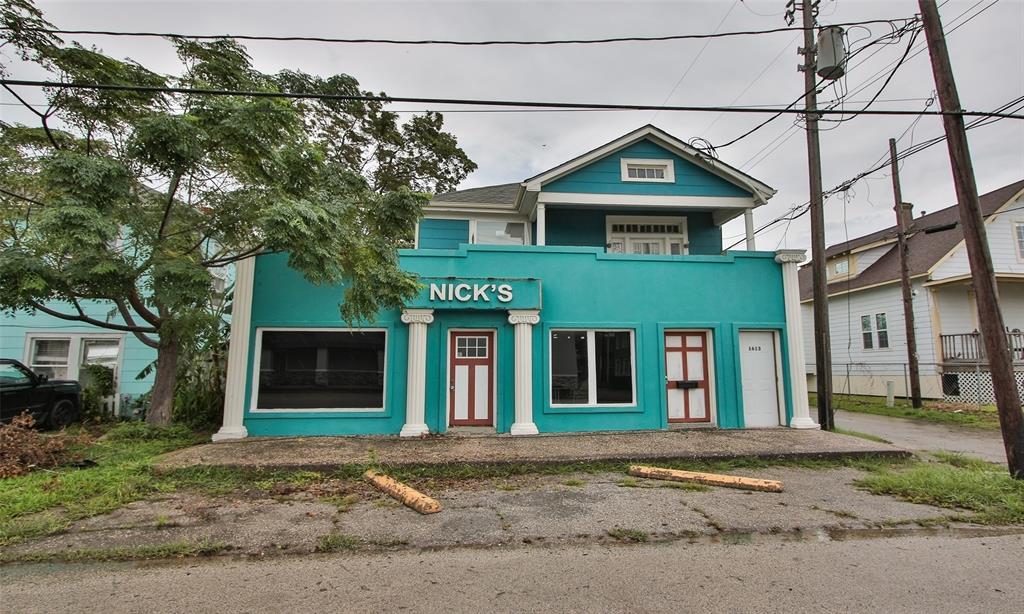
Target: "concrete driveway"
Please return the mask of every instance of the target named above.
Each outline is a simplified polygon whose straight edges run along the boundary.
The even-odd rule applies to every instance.
[[[884,438],[900,448],[918,451],[927,451],[938,450],[962,453],[998,463],[1006,463],[1006,458],[1000,431],[932,423],[921,421],[845,411],[836,411],[835,424],[840,428],[869,434]]]

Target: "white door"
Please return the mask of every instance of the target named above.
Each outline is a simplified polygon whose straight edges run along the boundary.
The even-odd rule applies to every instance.
[[[741,331],[739,336],[743,401],[745,426],[749,428],[760,427],[778,427],[781,423],[780,419],[779,392],[776,360],[775,333],[770,331]]]

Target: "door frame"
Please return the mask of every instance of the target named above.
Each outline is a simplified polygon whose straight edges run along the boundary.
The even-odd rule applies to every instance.
[[[742,399],[741,414],[743,421],[743,428],[781,428],[787,426],[784,382],[782,366],[781,337],[779,329],[752,327],[754,328],[738,328],[736,340],[737,344],[737,367],[740,398]],[[741,339],[743,334],[747,332],[760,332],[772,334],[774,350],[776,388],[777,408],[777,425],[773,427],[749,427],[746,423],[746,400],[743,396],[742,347]]]
[[[661,352],[659,359],[661,379],[660,386],[661,401],[663,409],[662,418],[670,428],[684,426],[688,428],[717,428],[717,387],[715,349],[715,329],[696,327],[667,327],[660,330],[660,340],[658,346]],[[666,335],[675,333],[703,333],[705,337],[706,361],[706,373],[708,377],[709,421],[672,420],[668,419],[668,406],[667,389],[665,385],[667,381],[666,347],[665,340]]]
[[[443,383],[445,393],[443,416],[445,431],[452,427],[469,426],[476,426],[486,428],[497,428],[498,398],[497,391],[498,353],[498,328],[476,327],[452,327],[446,329],[444,364],[445,364],[445,376]],[[490,354],[491,358],[490,391],[490,424],[474,425],[453,425],[452,422],[454,410],[452,406],[452,379],[454,375],[453,362],[454,358],[453,353],[452,339],[457,334],[466,334],[469,333],[487,333],[491,335],[491,341]]]

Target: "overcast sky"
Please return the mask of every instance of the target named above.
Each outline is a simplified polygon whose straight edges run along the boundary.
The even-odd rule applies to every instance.
[[[291,68],[318,74],[349,73],[365,88],[398,96],[691,105],[786,105],[803,92],[803,75],[797,72],[796,33],[786,33],[710,40],[532,47],[413,47],[267,42],[247,45],[258,69],[269,73]],[[37,2],[51,22],[64,29],[141,30],[201,34],[259,34],[344,37],[487,39],[589,38],[782,28],[785,0],[637,2],[170,2]],[[715,144],[726,142],[763,120],[765,116],[683,112],[445,112],[446,124],[479,168],[461,188],[519,181],[650,122],[684,140],[699,136]],[[1024,0],[947,0],[940,9],[947,32],[975,14],[979,15],[949,35],[948,44],[962,103],[969,110],[990,110],[1024,94]],[[808,200],[805,136],[786,115],[739,142],[718,152],[721,159],[778,189],[775,198],[754,213],[757,226]],[[912,117],[860,117],[829,125],[821,135],[824,185],[827,189],[873,165],[886,151],[888,138],[900,135],[911,125]],[[826,203],[826,242],[831,244],[893,224],[891,183],[887,173],[879,173]],[[1024,177],[1024,121],[1008,119],[968,132],[980,192],[984,193]],[[937,210],[955,203],[947,151],[943,143],[906,160],[901,169],[904,199],[914,203],[916,212]],[[922,34],[908,60],[873,108],[920,110],[935,86]],[[76,36],[77,40],[166,73],[178,72],[177,59],[165,40]],[[820,24],[909,17],[917,11],[916,1],[821,0]],[[833,99],[836,91],[854,92],[903,54],[909,36],[898,44],[863,51],[852,64],[881,49],[820,97],[824,102]],[[758,236],[758,249],[809,248],[809,221],[806,216]],[[923,118],[900,142],[900,149],[943,133],[939,117]],[[881,24],[849,31],[853,50],[890,30]],[[0,111],[7,121],[30,121],[4,91]],[[847,108],[858,108],[876,92],[881,80],[848,98]],[[742,219],[726,224],[727,245],[742,237]],[[16,67],[13,78],[39,78],[39,73]],[[33,101],[42,101],[41,92],[26,94]],[[395,105],[396,110],[423,108],[415,105]]]

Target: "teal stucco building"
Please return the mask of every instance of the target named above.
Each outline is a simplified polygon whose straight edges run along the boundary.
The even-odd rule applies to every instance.
[[[260,255],[237,264],[224,426],[214,439],[260,436],[379,434],[414,436],[471,429],[516,435],[611,430],[686,428],[817,427],[808,415],[797,281],[801,251],[754,252],[751,212],[775,194],[768,186],[652,126],[648,125],[523,182],[438,194],[427,207],[417,229],[415,248],[400,252],[400,266],[421,276],[422,293],[403,309],[380,313],[376,321],[358,329],[347,328],[336,307],[343,288],[314,286],[288,267],[284,255]],[[723,251],[722,224],[739,216],[747,216],[747,251]]]

